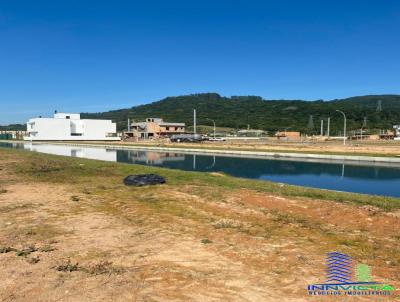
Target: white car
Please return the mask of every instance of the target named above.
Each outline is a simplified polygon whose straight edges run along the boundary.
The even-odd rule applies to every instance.
[[[225,141],[225,138],[221,137],[217,137],[213,138],[215,137],[211,137],[207,140],[212,141]]]

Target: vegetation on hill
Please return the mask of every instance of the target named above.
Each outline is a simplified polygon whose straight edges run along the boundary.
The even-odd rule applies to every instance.
[[[9,124],[11,125],[3,126],[0,125],[0,131],[26,131],[26,124]]]
[[[320,100],[314,101],[292,100],[265,100],[258,96],[241,96],[223,97],[216,93],[204,93],[173,97],[168,97],[159,101],[130,108],[99,113],[83,113],[82,118],[110,119],[117,122],[118,130],[126,129],[128,119],[140,121],[148,117],[160,117],[167,121],[178,122],[184,122],[189,126],[193,124],[193,109],[197,109],[197,124],[213,126],[211,119],[215,120],[217,126],[239,129],[247,128],[260,129],[273,132],[278,130],[289,129],[293,131],[301,131],[302,133],[315,134],[319,133],[321,119],[323,119],[326,127],[328,117],[331,117],[331,135],[336,135],[343,129],[343,116],[335,110],[342,110],[347,114],[348,130],[360,129],[363,125],[366,117],[366,126],[373,132],[382,129],[391,129],[393,125],[400,123],[400,95],[381,95],[359,96],[345,99],[326,101]],[[309,122],[312,115],[312,123]]]

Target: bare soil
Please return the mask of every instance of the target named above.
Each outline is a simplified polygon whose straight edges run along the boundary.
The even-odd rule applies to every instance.
[[[319,297],[309,297],[306,290],[307,284],[325,282],[324,265],[325,253],[331,251],[347,252],[354,260],[371,265],[374,281],[383,281],[400,289],[400,212],[385,212],[377,208],[302,198],[287,198],[245,189],[228,190],[211,184],[207,187],[193,183],[178,187],[167,185],[127,189],[114,175],[99,175],[99,182],[56,183],[41,179],[37,181],[15,171],[14,166],[24,160],[22,155],[0,159],[0,247],[3,251],[0,255],[0,301],[310,301],[323,301]],[[393,296],[373,300],[392,301],[400,299],[397,291]],[[370,301],[368,297],[344,298],[348,301]],[[324,301],[338,301],[328,297]]]

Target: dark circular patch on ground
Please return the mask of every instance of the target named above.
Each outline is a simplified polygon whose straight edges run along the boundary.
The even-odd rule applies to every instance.
[[[138,175],[130,175],[126,177],[123,181],[125,185],[134,186],[140,186],[149,185],[162,184],[166,182],[166,180],[161,176],[154,174],[140,174]]]

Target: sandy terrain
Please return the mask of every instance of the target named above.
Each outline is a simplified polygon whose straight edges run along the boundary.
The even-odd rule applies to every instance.
[[[287,198],[240,188],[229,190],[213,185],[205,186],[197,182],[178,187],[170,185],[136,188],[128,188],[121,184],[121,178],[106,166],[90,171],[97,180],[72,175],[71,183],[56,182],[44,175],[51,169],[39,162],[31,165],[42,172],[34,177],[17,169],[24,159],[9,154],[0,160],[0,250],[0,270],[2,274],[0,285],[0,301],[321,301],[320,297],[307,297],[306,287],[309,283],[324,282],[324,258],[326,252],[337,250],[349,254],[356,260],[371,265],[374,281],[388,282],[400,289],[400,212],[384,212],[372,207],[301,198]],[[370,301],[370,298],[345,298],[346,301]],[[381,301],[392,301],[399,298],[394,295]],[[76,168],[85,169],[84,163]]]

